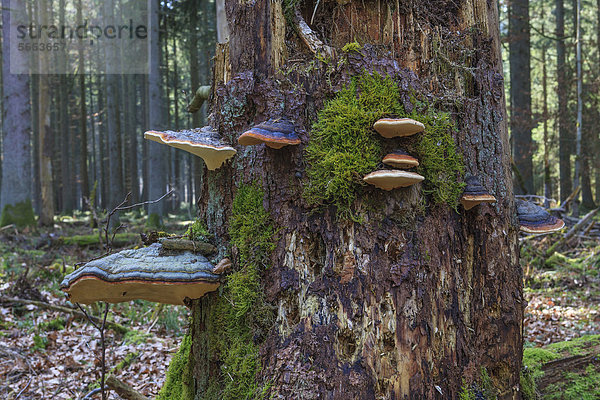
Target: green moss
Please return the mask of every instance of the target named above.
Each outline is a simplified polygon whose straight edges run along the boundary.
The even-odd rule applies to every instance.
[[[23,228],[29,226],[35,226],[36,222],[31,200],[30,199],[17,203],[13,205],[9,204],[5,205],[5,206],[0,217],[0,226],[4,226],[14,224],[19,228]]]
[[[194,400],[194,385],[192,371],[192,364],[190,361],[191,343],[192,343],[190,334],[184,336],[178,352],[174,355],[168,369],[165,383],[156,400]]]
[[[38,325],[38,330],[41,331],[59,331],[64,329],[66,323],[64,319],[62,318],[57,318],[52,320],[43,322]]]
[[[196,221],[189,226],[185,234],[190,240],[196,240],[206,242],[212,241],[213,236],[208,230],[205,224],[201,219],[197,219]]]
[[[81,247],[91,246],[103,244],[104,236],[101,237],[97,234],[93,234],[91,235],[76,235],[65,237],[60,237],[60,242],[64,245],[73,245]],[[132,233],[119,233],[115,235],[113,241],[113,245],[121,246],[134,243],[139,240],[139,235]],[[112,235],[109,236],[112,238]]]
[[[209,316],[208,329],[211,356],[222,361],[220,382],[211,381],[202,399],[248,399],[261,398],[265,386],[256,380],[260,369],[257,341],[273,320],[273,313],[264,302],[260,278],[260,269],[268,267],[268,257],[274,248],[273,236],[274,232],[269,215],[263,207],[263,191],[256,185],[244,185],[239,188],[234,200],[230,222],[229,231],[231,242],[238,250],[241,267],[228,276],[220,297]]]
[[[586,335],[581,337],[566,341],[554,343],[547,346],[548,349],[557,353],[566,353],[571,356],[584,354],[585,350],[597,345],[600,344],[600,335]]]
[[[161,228],[163,227],[162,218],[161,216],[155,213],[150,213],[152,214],[149,214],[146,222],[146,226],[150,228]]]
[[[357,52],[361,50],[363,48],[362,47],[359,43],[355,41],[356,42],[350,42],[343,46],[342,51],[347,53],[352,52]]]
[[[559,358],[560,356],[554,352],[541,348],[525,348],[523,351],[523,365],[530,371],[533,378],[537,379],[543,375],[543,371],[541,371],[541,367],[543,364],[553,360]]]
[[[311,137],[306,150],[306,159],[309,164],[304,196],[309,205],[318,206],[332,203],[337,207],[338,215],[345,217],[352,217],[350,208],[364,184],[362,177],[376,169],[382,158],[381,140],[372,128],[373,123],[385,115],[403,114],[397,85],[390,78],[377,75],[364,74],[356,77],[333,98],[326,103],[324,108],[319,112],[317,122],[312,126]]]
[[[535,380],[530,369],[524,368],[520,373],[520,392],[521,390],[523,400],[535,400],[538,398]]]
[[[458,183],[464,173],[464,164],[461,156],[457,151],[452,134],[455,127],[448,113],[440,112],[425,103],[418,102],[409,117],[425,124],[425,131],[420,137],[416,149],[420,164],[418,170],[425,178],[424,183],[425,193],[432,195],[434,203],[447,205],[455,209],[458,207],[459,199],[464,189],[464,183]]]
[[[457,151],[452,135],[454,125],[449,114],[437,111],[426,102],[416,102],[414,109],[410,114],[406,113],[400,102],[400,92],[395,82],[389,77],[366,73],[356,77],[333,98],[326,103],[312,127],[311,137],[306,149],[306,158],[309,165],[303,195],[310,206],[336,205],[339,216],[356,220],[351,211],[352,204],[358,197],[364,185],[363,176],[375,170],[382,159],[382,138],[372,128],[374,122],[385,116],[410,117],[423,123],[427,129],[419,137],[416,148],[420,161],[419,172],[425,176],[425,192],[432,195],[433,201],[456,208],[464,187],[460,180],[464,170],[463,159]]]
[[[597,383],[600,382],[600,371],[593,364],[589,364],[583,372],[579,374],[570,372],[564,373],[564,378],[561,382],[551,385],[546,388],[546,394],[543,398],[550,400],[596,400],[600,398],[600,385]]]

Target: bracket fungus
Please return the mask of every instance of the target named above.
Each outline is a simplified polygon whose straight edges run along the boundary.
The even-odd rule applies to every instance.
[[[168,304],[183,305],[186,298],[197,299],[209,292],[215,291],[219,286],[219,276],[212,273],[213,265],[202,255],[186,252],[173,255],[161,255],[161,244],[155,243],[147,247],[135,250],[126,250],[89,262],[65,277],[60,286],[68,295],[72,302],[88,304],[98,301],[116,303],[139,299]]]
[[[489,193],[481,183],[477,176],[469,175],[465,179],[466,186],[460,201],[464,208],[468,210],[482,203],[494,203],[497,201],[495,197]]]
[[[207,126],[199,129],[176,131],[148,131],[144,133],[144,138],[190,152],[195,155],[200,157],[205,161],[206,165],[209,170],[214,170],[220,167],[226,161],[234,156],[237,151],[232,147],[224,143],[219,136],[217,132],[213,131],[211,127]]]
[[[421,123],[409,118],[402,118],[398,119],[390,118],[382,118],[374,123],[373,127],[382,137],[389,138],[410,136],[423,131],[426,127]]]
[[[424,177],[416,173],[400,170],[378,170],[366,175],[363,179],[364,181],[381,189],[386,190],[390,190],[402,187],[407,187],[420,182],[424,180]]]
[[[243,133],[238,139],[239,144],[246,146],[264,143],[269,147],[276,149],[280,149],[285,146],[290,145],[299,145],[301,142],[295,131],[294,125],[289,121],[285,119],[269,119],[269,120],[253,127],[249,130]]]
[[[536,234],[556,232],[563,228],[565,224],[563,220],[551,215],[543,208],[533,203],[518,199],[516,200],[517,216],[519,221],[520,229],[523,232]]]
[[[419,166],[419,161],[415,158],[411,156],[407,153],[401,150],[397,150],[385,156],[382,161],[385,164],[395,168],[408,169]]]

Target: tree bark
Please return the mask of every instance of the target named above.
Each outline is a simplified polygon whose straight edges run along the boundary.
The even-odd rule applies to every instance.
[[[10,9],[7,1],[2,1],[2,6],[5,11],[1,14],[3,18],[2,67],[2,134],[2,175],[0,199],[0,213],[8,205],[14,205],[32,200],[31,169],[31,118],[29,74],[13,74],[10,70],[10,62],[15,71],[25,68],[28,64],[27,55],[23,52],[11,52],[9,38],[9,30],[27,21],[24,1],[12,0]]]
[[[477,381],[481,368],[486,367],[501,399],[518,399],[522,348],[522,271],[519,267],[503,86],[496,3],[483,1],[386,3],[378,1],[306,2],[301,14],[322,42],[334,48],[339,57],[319,62],[289,26],[285,26],[280,2],[258,1],[249,4],[232,0],[225,3],[231,38],[225,50],[217,53],[213,78],[212,125],[239,150],[229,166],[206,172],[198,208],[223,249],[227,242],[233,198],[240,184],[258,182],[264,193],[263,205],[273,219],[277,241],[267,269],[261,270],[262,292],[276,315],[272,328],[254,336],[260,368],[256,385],[265,388],[267,398],[286,399],[416,399],[457,398],[463,384]],[[459,128],[454,138],[461,150],[467,172],[478,175],[498,200],[497,205],[480,207],[468,212],[428,203],[423,217],[416,217],[410,205],[425,199],[417,190],[373,191],[371,201],[386,205],[382,215],[366,207],[371,196],[361,196],[355,206],[363,210],[362,224],[338,219],[333,206],[320,211],[312,210],[301,197],[305,168],[304,151],[316,113],[350,77],[366,71],[391,75],[398,82],[406,107],[411,107],[410,93],[422,93],[453,114]],[[231,381],[221,368],[223,361],[213,350],[215,338],[207,334],[219,295],[215,293],[193,303],[193,351],[196,392],[210,399],[209,390]],[[283,116],[293,120],[304,144],[275,151],[262,145],[243,148],[237,144],[237,136],[256,123]],[[408,226],[393,222],[394,210],[416,219]],[[364,49],[344,55],[341,47],[357,39]]]
[[[523,180],[524,190],[530,194],[534,194],[533,175],[533,155],[534,151],[532,137],[531,83],[530,68],[530,39],[529,16],[529,0],[513,0],[510,4],[509,35],[510,91],[511,118],[510,123],[513,147],[513,154],[514,162]],[[516,186],[515,190],[520,193],[520,187]]]
[[[565,13],[564,8],[564,0],[556,0],[556,30],[555,35],[557,38],[556,42],[557,52],[557,85],[558,107],[559,145],[559,164],[560,186],[560,201],[565,200],[573,191],[571,175],[571,163],[570,158],[573,145],[573,136],[570,131],[568,120],[568,113],[567,109],[568,99],[566,72],[566,50],[564,38],[564,17]]]

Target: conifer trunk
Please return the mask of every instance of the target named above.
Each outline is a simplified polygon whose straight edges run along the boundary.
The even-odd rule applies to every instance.
[[[214,293],[193,303],[192,352],[195,398],[250,398],[301,399],[419,399],[456,398],[464,385],[468,389],[481,388],[484,368],[500,399],[518,399],[522,348],[522,271],[518,263],[517,234],[512,191],[496,3],[481,0],[388,2],[368,0],[301,2],[300,13],[319,40],[336,51],[331,59],[324,50],[316,56],[299,37],[290,22],[295,19],[293,11],[283,18],[289,4],[276,1],[237,2],[225,1],[230,37],[228,45],[218,45],[214,68],[211,124],[239,153],[219,170],[205,172],[199,212],[220,244],[220,256],[230,256],[235,264],[222,293]],[[336,207],[312,208],[303,196],[308,168],[305,150],[319,109],[355,76],[365,72],[391,76],[397,82],[404,107],[410,112],[415,98],[426,99],[437,108],[450,113],[458,129],[452,134],[463,158],[465,172],[478,175],[484,185],[498,200],[498,204],[479,206],[469,211],[438,204],[420,186],[388,192],[361,186],[351,210],[360,223],[339,216]],[[249,185],[255,185],[275,231],[273,251],[263,260],[242,246],[234,226],[240,225],[240,204],[235,203]],[[241,147],[236,138],[254,124],[280,116],[293,120],[303,144],[275,150],[261,146]],[[250,326],[250,334],[237,342],[230,332],[245,332],[223,311],[246,299],[227,296],[243,274],[257,267],[260,277],[259,298],[241,321]],[[410,140],[382,141],[387,151]],[[362,48],[346,51],[341,48],[356,39]],[[237,351],[249,342],[257,351]]]

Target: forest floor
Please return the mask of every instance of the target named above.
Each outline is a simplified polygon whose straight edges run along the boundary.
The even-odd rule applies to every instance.
[[[61,218],[52,229],[27,230],[21,231],[11,228],[0,231],[0,398],[8,400],[25,399],[79,399],[100,385],[100,343],[98,331],[85,319],[71,313],[58,311],[9,299],[32,300],[65,307],[72,307],[58,287],[64,275],[73,270],[74,264],[91,259],[104,253],[103,245],[98,243],[98,232],[89,228],[89,219],[84,215]],[[188,324],[188,309],[182,306],[159,305],[142,301],[110,305],[108,320],[124,326],[124,331],[106,328],[106,370],[150,398],[155,398],[163,384],[170,360],[177,350]],[[121,222],[127,225],[126,231],[115,239],[115,251],[141,244],[139,232],[147,232],[142,215],[133,212],[121,217]],[[171,233],[184,233],[187,225],[192,222],[187,217],[173,216],[165,230]],[[102,312],[98,307],[85,307],[90,314],[101,316]],[[112,392],[109,399],[120,398]],[[100,393],[88,398],[99,399]]]
[[[98,332],[89,322],[72,313],[60,311],[14,299],[40,301],[47,304],[67,307],[71,306],[59,289],[60,280],[79,262],[89,260],[104,253],[97,231],[90,228],[88,215],[79,214],[73,217],[61,217],[52,229],[27,230],[21,231],[11,228],[0,229],[0,398],[9,400],[24,399],[80,399],[100,384],[100,344]],[[600,243],[576,241],[544,261],[543,253],[560,235],[521,239],[521,260],[525,277],[525,295],[527,302],[524,325],[524,344],[537,361],[537,349],[553,349],[552,344],[588,335],[600,334]],[[170,359],[177,350],[187,327],[188,311],[185,307],[158,305],[143,301],[111,305],[108,320],[124,326],[125,330],[106,329],[107,356],[106,365],[107,370],[146,396],[155,397],[163,384]],[[144,225],[145,217],[133,211],[121,217],[127,231],[116,238],[114,251],[142,244],[138,233],[149,231]],[[183,234],[191,220],[186,216],[171,216],[165,231]],[[100,316],[102,310],[88,306],[88,312]],[[540,366],[534,363],[537,374]],[[88,397],[98,399],[99,395]]]

